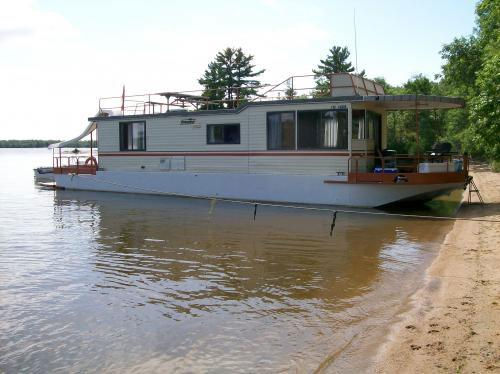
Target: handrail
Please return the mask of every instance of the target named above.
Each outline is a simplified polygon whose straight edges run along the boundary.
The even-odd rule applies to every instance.
[[[398,169],[398,159],[399,160],[404,162],[403,164],[399,164],[399,168],[403,170],[412,170],[409,172],[418,173],[428,173],[420,170],[420,165],[424,163],[435,164],[446,164],[446,172],[452,173],[457,171],[450,168],[450,164],[454,161],[462,161],[460,172],[468,173],[468,155],[462,155],[453,154],[435,155],[422,154],[416,155],[402,155],[399,154],[391,156],[358,155],[349,157],[348,162],[348,171],[351,173],[360,174],[359,161],[364,160],[369,161],[373,161],[373,165],[365,165],[366,173],[371,173],[382,174],[389,171],[392,172],[397,172],[393,169]],[[379,170],[376,170],[376,160],[380,160]],[[354,171],[352,170],[353,166],[353,160],[355,160],[355,167]],[[414,161],[410,163],[404,161]],[[400,171],[400,173],[404,173],[404,171]],[[388,164],[393,166],[387,166]]]
[[[169,112],[171,107],[190,108],[196,110],[208,110],[214,106],[227,105],[228,108],[232,108],[237,107],[246,102],[253,102],[264,99],[269,101],[293,99],[297,96],[308,98],[319,95],[315,90],[314,79],[323,76],[329,78],[335,75],[344,73],[332,73],[328,74],[316,74],[294,75],[289,77],[277,84],[272,84],[266,83],[258,85],[246,85],[223,87],[206,89],[186,90],[174,92],[159,92],[118,96],[99,97],[99,112],[119,110],[123,114],[139,115],[150,114],[155,105],[165,106]],[[232,99],[215,99],[205,98],[203,94],[214,92],[224,92],[230,89],[236,96]],[[242,89],[252,89],[257,92],[244,100],[240,98],[238,92]],[[297,85],[294,83],[299,79],[307,79],[307,84]],[[292,80],[292,86],[278,89],[279,87],[288,82]],[[299,94],[287,95],[290,89],[294,92],[302,92]],[[275,93],[275,95],[268,95],[271,93]],[[263,89],[263,93],[258,91]],[[150,100],[154,98],[154,103]]]
[[[85,162],[80,162],[80,159],[84,159],[86,160],[94,156],[86,155],[70,155],[54,154],[53,159],[53,169],[55,174],[67,174],[71,173],[80,174],[95,174],[98,168],[97,164],[86,165]],[[67,159],[67,165],[63,165],[63,159]],[[71,163],[74,159],[75,163]]]

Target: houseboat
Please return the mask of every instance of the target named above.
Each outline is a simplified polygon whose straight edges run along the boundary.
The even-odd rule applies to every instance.
[[[262,91],[253,98],[228,102],[210,100],[206,97],[188,92],[167,92],[99,99],[99,113],[89,119],[89,125],[78,138],[51,145],[54,155],[54,179],[57,187],[66,189],[173,195],[179,196],[304,204],[338,205],[362,207],[378,207],[398,202],[416,200],[423,201],[464,187],[468,176],[468,158],[448,151],[423,152],[417,148],[416,155],[400,155],[387,149],[387,115],[389,111],[411,110],[416,112],[416,125],[418,135],[418,112],[426,110],[463,108],[464,102],[462,98],[416,95],[386,95],[382,86],[374,81],[353,74],[342,73],[329,75],[330,91],[325,97],[306,97],[294,83],[301,77],[292,77],[275,86],[261,86]],[[85,159],[65,159],[61,152],[61,147],[90,135],[92,140],[98,139],[98,150]]]

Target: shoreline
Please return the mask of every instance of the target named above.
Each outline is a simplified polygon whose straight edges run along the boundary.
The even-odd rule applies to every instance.
[[[442,243],[437,256],[426,271],[424,285],[410,299],[409,306],[397,316],[397,322],[389,327],[389,333],[376,356],[371,371],[376,373],[493,372],[500,370],[500,275],[498,269],[500,265],[500,224],[496,223],[465,221],[456,221]],[[491,219],[500,220],[500,174],[476,168],[471,173],[486,203],[483,207],[479,204],[467,205],[466,201],[468,192],[464,192],[464,203],[459,212],[458,217]],[[477,197],[473,195],[473,201],[477,201]]]

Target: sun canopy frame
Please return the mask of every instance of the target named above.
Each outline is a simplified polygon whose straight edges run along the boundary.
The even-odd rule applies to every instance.
[[[455,97],[436,96],[428,95],[413,95],[389,95],[367,96],[363,96],[363,101],[367,103],[373,103],[375,106],[383,108],[390,111],[405,110],[416,110],[454,109],[466,107],[464,99]]]

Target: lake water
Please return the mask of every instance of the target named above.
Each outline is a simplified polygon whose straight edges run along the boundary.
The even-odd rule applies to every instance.
[[[445,222],[339,213],[333,236],[329,236],[331,213],[259,207],[255,222],[252,207],[217,202],[212,209],[209,201],[144,195],[57,191],[34,186],[32,167],[51,164],[51,152],[45,149],[0,149],[0,160],[4,168],[0,188],[0,372],[206,372],[359,372],[367,367],[389,324],[421,283],[425,267],[430,263],[451,223]]]

